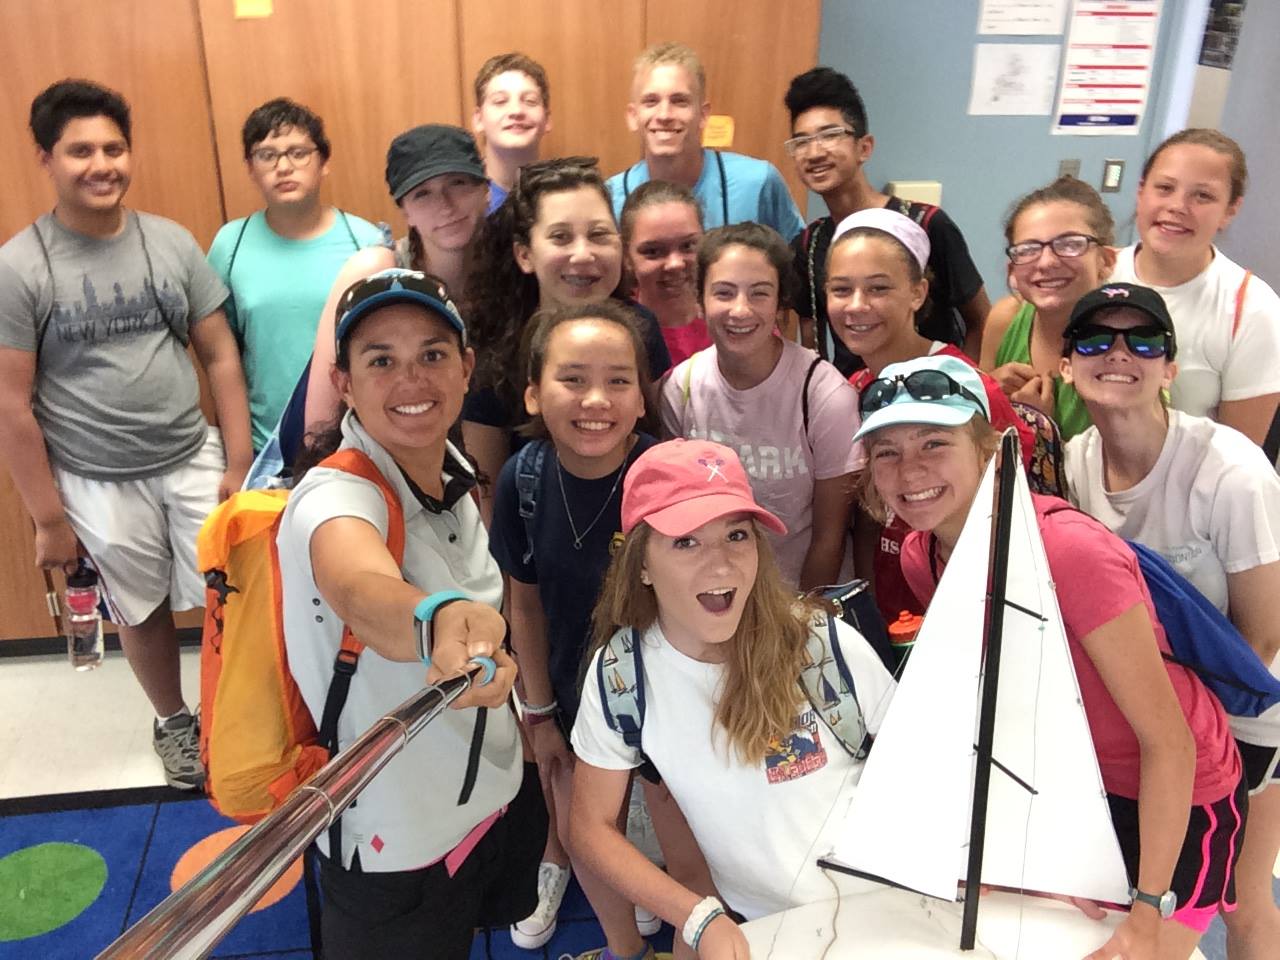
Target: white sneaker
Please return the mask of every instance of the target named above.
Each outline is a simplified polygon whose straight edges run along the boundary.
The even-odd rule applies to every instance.
[[[645,937],[652,936],[658,933],[662,926],[662,919],[641,906],[635,905],[634,910],[637,928],[640,934]]]
[[[557,917],[567,886],[571,872],[569,867],[563,867],[550,862],[541,862],[538,875],[538,904],[532,914],[510,927],[511,940],[520,949],[531,950],[540,948],[552,938],[557,926]]]

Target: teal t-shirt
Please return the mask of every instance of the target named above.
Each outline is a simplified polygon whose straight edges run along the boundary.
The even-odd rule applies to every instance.
[[[240,345],[248,392],[254,450],[260,450],[271,435],[312,352],[319,318],[331,287],[342,265],[356,250],[385,242],[382,229],[357,216],[338,212],[330,229],[320,236],[305,240],[284,239],[269,227],[262,211],[223,225],[208,252],[208,262],[232,292],[224,305],[228,321]]]

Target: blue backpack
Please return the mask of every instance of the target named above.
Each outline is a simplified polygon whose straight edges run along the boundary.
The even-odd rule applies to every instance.
[[[539,439],[530,441],[520,448],[516,455],[515,481],[518,499],[518,513],[523,522],[526,535],[526,550],[522,558],[523,563],[528,564],[532,557],[534,540],[532,522],[536,511],[538,486],[543,469],[547,449],[552,445],[547,440]]]
[[[1165,631],[1172,654],[1161,654],[1165,660],[1194,672],[1219,700],[1229,715],[1240,717],[1256,717],[1280,701],[1280,681],[1274,677],[1236,627],[1157,551],[1136,541],[1125,540],[1135,555],[1152,599],[1157,617]],[[1042,511],[1041,516],[1075,508],[1063,502]]]
[[[809,630],[806,653],[798,682],[808,701],[834,735],[847,754],[861,761],[868,755],[871,739],[857,697],[854,680],[837,640],[834,616],[826,615],[824,630]],[[645,712],[645,679],[643,670],[640,633],[634,627],[619,629],[603,647],[596,662],[596,679],[605,720],[610,728],[622,736],[627,746],[640,752],[642,760],[639,772],[652,782],[660,782],[660,773],[640,745]]]
[[[1240,717],[1255,717],[1280,701],[1280,681],[1274,677],[1235,626],[1158,552],[1138,542],[1126,541],[1137,557],[1161,624],[1164,628],[1172,651],[1165,659],[1195,672],[1222,703],[1228,714]]]

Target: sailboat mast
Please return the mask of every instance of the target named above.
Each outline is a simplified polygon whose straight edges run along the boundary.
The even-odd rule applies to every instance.
[[[991,585],[987,605],[987,624],[975,775],[960,948],[968,952],[975,946],[990,783],[1001,650],[1005,615],[1006,586],[1016,470],[1021,468],[1017,434],[1010,428],[1001,438],[991,570]]]

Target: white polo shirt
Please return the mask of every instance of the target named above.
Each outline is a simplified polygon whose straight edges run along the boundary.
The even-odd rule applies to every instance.
[[[513,713],[506,708],[489,711],[477,777],[469,802],[458,807],[477,711],[449,709],[428,725],[379,773],[342,817],[342,864],[348,867],[357,848],[364,872],[412,871],[433,862],[455,847],[476,825],[514,798],[523,776],[522,754]],[[290,668],[318,727],[342,634],[342,622],[317,590],[311,566],[309,544],[315,529],[336,516],[366,519],[385,539],[388,521],[384,497],[374,484],[337,469],[313,468],[289,497],[278,535],[285,635]],[[419,502],[392,457],[365,432],[351,411],[342,421],[343,447],[365,451],[398,494],[405,516],[404,578],[427,593],[457,589],[473,599],[501,608],[502,577],[488,550],[488,540],[473,499],[466,494],[436,513]],[[420,663],[389,661],[368,647],[361,655],[338,726],[339,748],[347,746],[381,717],[424,686],[426,670]],[[455,474],[470,468],[450,444],[445,465]],[[327,833],[317,841],[328,855]]]

